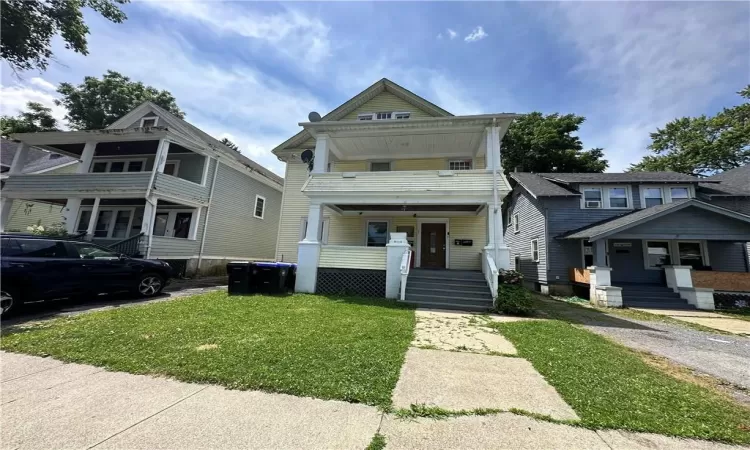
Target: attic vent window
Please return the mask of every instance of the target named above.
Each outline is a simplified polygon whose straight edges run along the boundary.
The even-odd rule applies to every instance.
[[[408,112],[398,112],[393,115],[395,115],[395,119],[399,120],[408,119],[410,118],[410,113]]]
[[[375,120],[402,120],[410,118],[410,112],[402,112],[384,111],[373,113],[362,113],[358,114],[357,119],[362,121]]]
[[[158,117],[153,116],[155,117],[145,117],[141,119],[140,126],[141,128],[148,127],[153,127],[157,126],[158,121]]]
[[[392,112],[378,112],[377,115],[377,120],[384,120],[391,119],[392,117]]]

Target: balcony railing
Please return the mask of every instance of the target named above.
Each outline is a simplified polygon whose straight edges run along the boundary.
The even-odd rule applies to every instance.
[[[154,183],[154,191],[158,194],[185,199],[193,202],[204,203],[208,201],[210,187],[204,186],[174,176],[158,173]]]
[[[590,284],[590,271],[585,268],[569,268],[569,280],[574,283],[585,284]]]
[[[8,177],[3,188],[4,195],[21,194],[28,198],[67,198],[71,196],[80,196],[84,194],[92,197],[116,193],[122,196],[130,195],[135,196],[145,195],[151,176],[151,172],[140,172],[136,173],[96,173],[74,174],[21,174]]]

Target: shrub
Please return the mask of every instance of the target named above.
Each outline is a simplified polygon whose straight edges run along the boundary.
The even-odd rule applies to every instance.
[[[499,274],[499,283],[502,284],[517,285],[521,285],[523,280],[523,275],[521,272],[514,270],[501,270]]]
[[[27,227],[27,231],[32,234],[36,235],[54,237],[64,237],[68,236],[67,231],[63,223],[55,223],[45,228],[45,227],[41,225],[33,225]]]
[[[530,292],[521,286],[508,284],[501,284],[498,288],[498,295],[495,303],[495,307],[498,312],[513,315],[530,316],[533,312],[533,305]]]

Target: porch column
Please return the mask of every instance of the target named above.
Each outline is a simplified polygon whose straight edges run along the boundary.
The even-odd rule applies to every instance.
[[[170,142],[165,139],[160,139],[155,158],[154,164],[153,171],[160,173],[164,172],[169,150]]]
[[[79,174],[88,173],[90,170],[94,155],[97,144],[96,142],[86,142],[83,151],[81,155],[81,164],[77,168],[76,172]]]
[[[386,279],[385,294],[386,298],[390,298],[395,299],[400,298],[400,288],[402,290],[406,287],[401,285],[407,282],[406,277],[401,275],[401,265],[404,254],[410,247],[408,243],[406,233],[402,232],[392,232],[390,235],[390,240],[386,246],[387,255],[386,268]]]
[[[486,146],[486,167],[488,171],[495,170],[502,170],[500,154],[500,131],[499,127],[487,127],[485,132]]]
[[[69,234],[74,234],[76,230],[77,224],[76,222],[78,218],[82,199],[78,198],[69,198],[63,211],[63,217],[66,229]]]
[[[323,220],[323,205],[320,203],[311,202],[309,208],[306,233],[304,239],[298,243],[298,263],[295,290],[297,292],[315,293],[318,266],[321,248],[321,244],[318,240]]]
[[[147,247],[145,253],[145,258],[149,259],[152,245],[153,230],[157,205],[157,199],[153,198],[147,198],[145,204],[141,228],[141,232],[147,237]]]
[[[606,246],[607,240],[599,240],[597,241],[592,241],[593,265],[597,267],[606,267]]]
[[[7,198],[3,196],[0,200],[0,232],[4,232],[7,223],[10,217],[13,203],[14,199]]]
[[[500,270],[511,270],[510,250],[505,243],[503,233],[502,216],[500,208],[495,209],[493,203],[487,203],[488,234],[488,244],[484,248],[485,252],[489,252],[495,262],[496,266]]]
[[[312,173],[324,173],[327,171],[329,158],[329,136],[326,134],[320,134],[316,136],[316,143],[314,155],[314,164]]]
[[[689,266],[668,265],[663,267],[665,275],[667,286],[677,293],[679,294],[680,288],[692,288],[693,286],[691,272],[693,267]]]
[[[26,160],[28,156],[27,149],[28,151],[28,145],[22,142],[17,146],[16,152],[14,156],[9,170],[8,175],[20,174],[25,166]]]
[[[95,198],[90,219],[88,224],[87,231],[86,240],[93,240],[96,225],[98,217],[100,202],[100,197]]]

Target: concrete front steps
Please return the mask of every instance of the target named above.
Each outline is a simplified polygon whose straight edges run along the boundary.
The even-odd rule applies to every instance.
[[[658,285],[649,285],[623,284],[618,287],[622,287],[623,306],[633,308],[670,309],[689,310],[696,308],[689,304],[670,288]]]
[[[405,300],[403,302],[426,308],[462,310],[484,312],[489,311],[493,306],[490,290],[482,273],[473,271],[440,270],[420,269],[411,269],[406,286]]]

